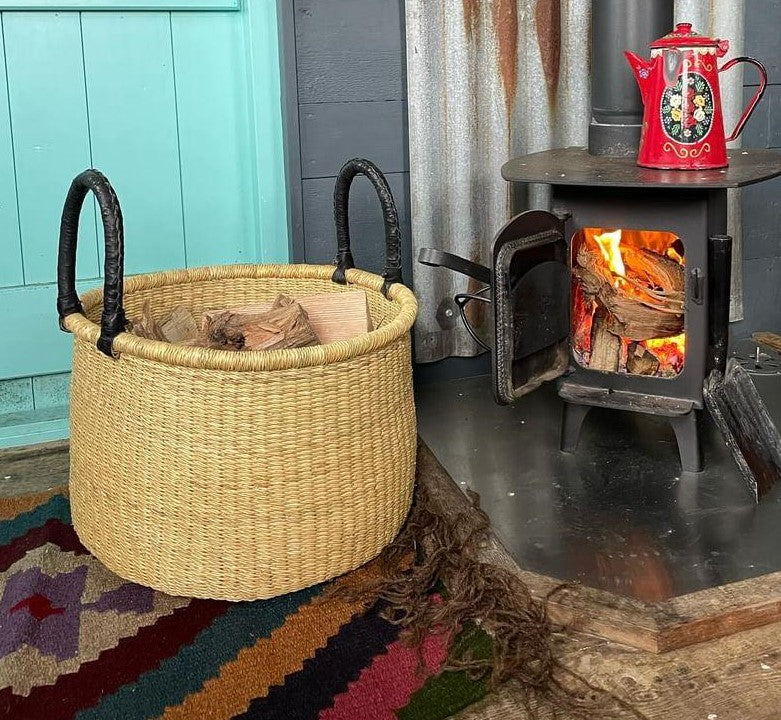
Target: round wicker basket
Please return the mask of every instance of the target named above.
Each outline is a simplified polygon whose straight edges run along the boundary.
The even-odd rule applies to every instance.
[[[101,174],[90,170],[75,179],[63,213],[60,247],[58,310],[63,328],[75,334],[71,403],[71,462],[70,491],[74,526],[83,544],[119,576],[172,594],[234,600],[266,598],[316,584],[353,569],[377,555],[395,537],[409,510],[414,479],[416,436],[409,335],[418,308],[413,293],[399,282],[398,228],[392,198],[382,175],[366,160],[347,164],[336,185],[339,266],[289,265],[241,265],[200,268],[122,278],[122,216],[112,188]],[[146,301],[161,315],[181,304],[190,308],[197,318],[205,309],[271,301],[280,293],[296,296],[356,289],[366,290],[374,330],[347,341],[300,349],[239,352],[182,346],[137,337],[125,332],[125,314],[138,315]],[[346,209],[350,183],[357,172],[368,175],[377,188],[385,210],[388,262],[383,277],[351,268]],[[88,189],[94,191],[101,207],[106,239],[106,286],[77,298],[73,281],[78,216]]]

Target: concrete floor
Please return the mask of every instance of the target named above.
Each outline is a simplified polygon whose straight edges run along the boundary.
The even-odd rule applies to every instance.
[[[458,484],[477,490],[501,541],[523,569],[654,601],[781,570],[781,484],[756,506],[717,430],[707,417],[704,436],[705,471],[699,474],[681,473],[673,431],[664,420],[638,414],[596,409],[586,419],[577,454],[565,455],[558,450],[561,404],[551,383],[506,408],[495,404],[487,376],[419,385],[418,392],[419,433]],[[781,376],[754,376],[777,424],[781,426]]]

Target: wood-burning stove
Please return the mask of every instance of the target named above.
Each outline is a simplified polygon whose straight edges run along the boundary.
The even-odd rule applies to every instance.
[[[430,249],[422,251],[420,261],[461,271],[487,283],[482,291],[455,298],[462,310],[471,301],[490,302],[493,312],[492,337],[485,345],[494,352],[493,383],[496,401],[508,404],[549,380],[557,379],[564,404],[560,448],[574,452],[585,415],[595,405],[668,417],[676,434],[683,470],[698,471],[702,469],[697,417],[703,408],[703,381],[712,368],[723,370],[727,357],[728,317],[732,241],[727,235],[727,189],[744,186],[781,175],[781,154],[763,150],[733,150],[728,169],[685,172],[641,169],[632,157],[592,156],[580,147],[541,152],[509,161],[501,171],[509,182],[551,184],[552,210],[522,212],[507,223],[494,238],[491,269]],[[606,235],[617,243],[617,230],[623,230],[628,254],[650,252],[673,263],[668,268],[677,278],[672,294],[645,277],[640,289],[648,307],[659,306],[659,297],[671,318],[668,337],[650,338],[646,329],[627,328],[611,316],[611,333],[618,345],[610,361],[594,361],[591,347],[580,338],[584,301],[591,313],[608,305],[604,293],[620,292],[622,283],[637,282],[630,270],[625,279],[615,272],[601,276],[609,281],[601,296],[593,285],[584,292],[579,251],[585,247],[600,252],[594,237]],[[664,348],[677,341],[677,357],[662,363]],[[634,366],[637,355],[648,356],[641,370]],[[643,247],[644,238],[653,237],[652,247]]]
[[[565,403],[561,447],[567,452],[575,449],[581,425],[590,407],[598,406],[642,412],[668,417],[676,434],[683,470],[700,471],[702,464],[697,425],[699,412],[703,407],[703,382],[710,369],[724,369],[727,353],[731,244],[727,231],[727,189],[759,182],[781,174],[781,154],[759,150],[734,150],[727,170],[683,172],[640,169],[633,159],[589,155],[583,149],[571,148],[534,154],[508,162],[501,171],[508,181],[552,184],[552,214],[571,250],[566,254],[569,272],[577,274],[577,250],[572,241],[584,244],[599,231],[623,230],[640,245],[643,231],[654,231],[669,239],[669,245],[656,248],[678,264],[683,280],[682,337],[678,346],[682,358],[644,375],[626,368],[629,352],[646,353],[642,326],[636,335],[615,327],[610,328],[621,345],[618,368],[590,367],[576,343],[577,328],[569,325],[566,341],[569,361],[558,388]],[[666,335],[650,346],[651,361],[664,361],[663,355],[675,342],[672,323]],[[568,286],[574,297],[562,300],[571,315],[575,299],[583,301],[583,284],[577,277]],[[505,236],[526,234],[520,221],[503,229]],[[524,393],[524,383],[512,387],[506,399]],[[497,328],[511,316],[497,312]],[[517,267],[531,266],[519,255]],[[538,367],[539,374],[550,375],[550,368]],[[676,307],[664,307],[675,318]],[[516,317],[523,317],[524,310],[515,308]],[[626,282],[614,272],[615,283]],[[642,307],[654,306],[655,296]],[[500,236],[496,244],[508,242]],[[511,293],[506,301],[514,305]],[[595,306],[602,306],[596,295]]]

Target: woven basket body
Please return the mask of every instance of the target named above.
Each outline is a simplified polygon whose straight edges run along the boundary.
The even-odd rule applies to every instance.
[[[119,576],[175,595],[240,600],[266,598],[316,584],[353,569],[376,556],[397,534],[409,509],[414,481],[416,438],[409,332],[417,310],[414,295],[401,284],[388,285],[382,276],[346,268],[346,286],[333,281],[334,267],[301,265],[251,265],[184,270],[133,277],[124,283],[124,308],[128,317],[139,316],[146,300],[159,318],[180,304],[190,308],[197,318],[205,309],[271,302],[281,293],[294,296],[361,289],[367,293],[374,331],[347,341],[300,349],[242,352],[171,345],[121,332],[112,339],[111,357],[98,349],[104,300],[103,290],[90,291],[81,300],[82,312],[65,313],[62,323],[75,337],[71,398],[71,463],[70,490],[74,527],[84,545]]]

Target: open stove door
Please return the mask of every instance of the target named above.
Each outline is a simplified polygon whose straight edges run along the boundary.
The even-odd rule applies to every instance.
[[[498,403],[507,404],[539,387],[542,383],[564,375],[569,365],[570,298],[571,284],[564,221],[548,211],[533,210],[516,215],[498,233],[493,243],[495,348],[493,367],[494,394]]]

